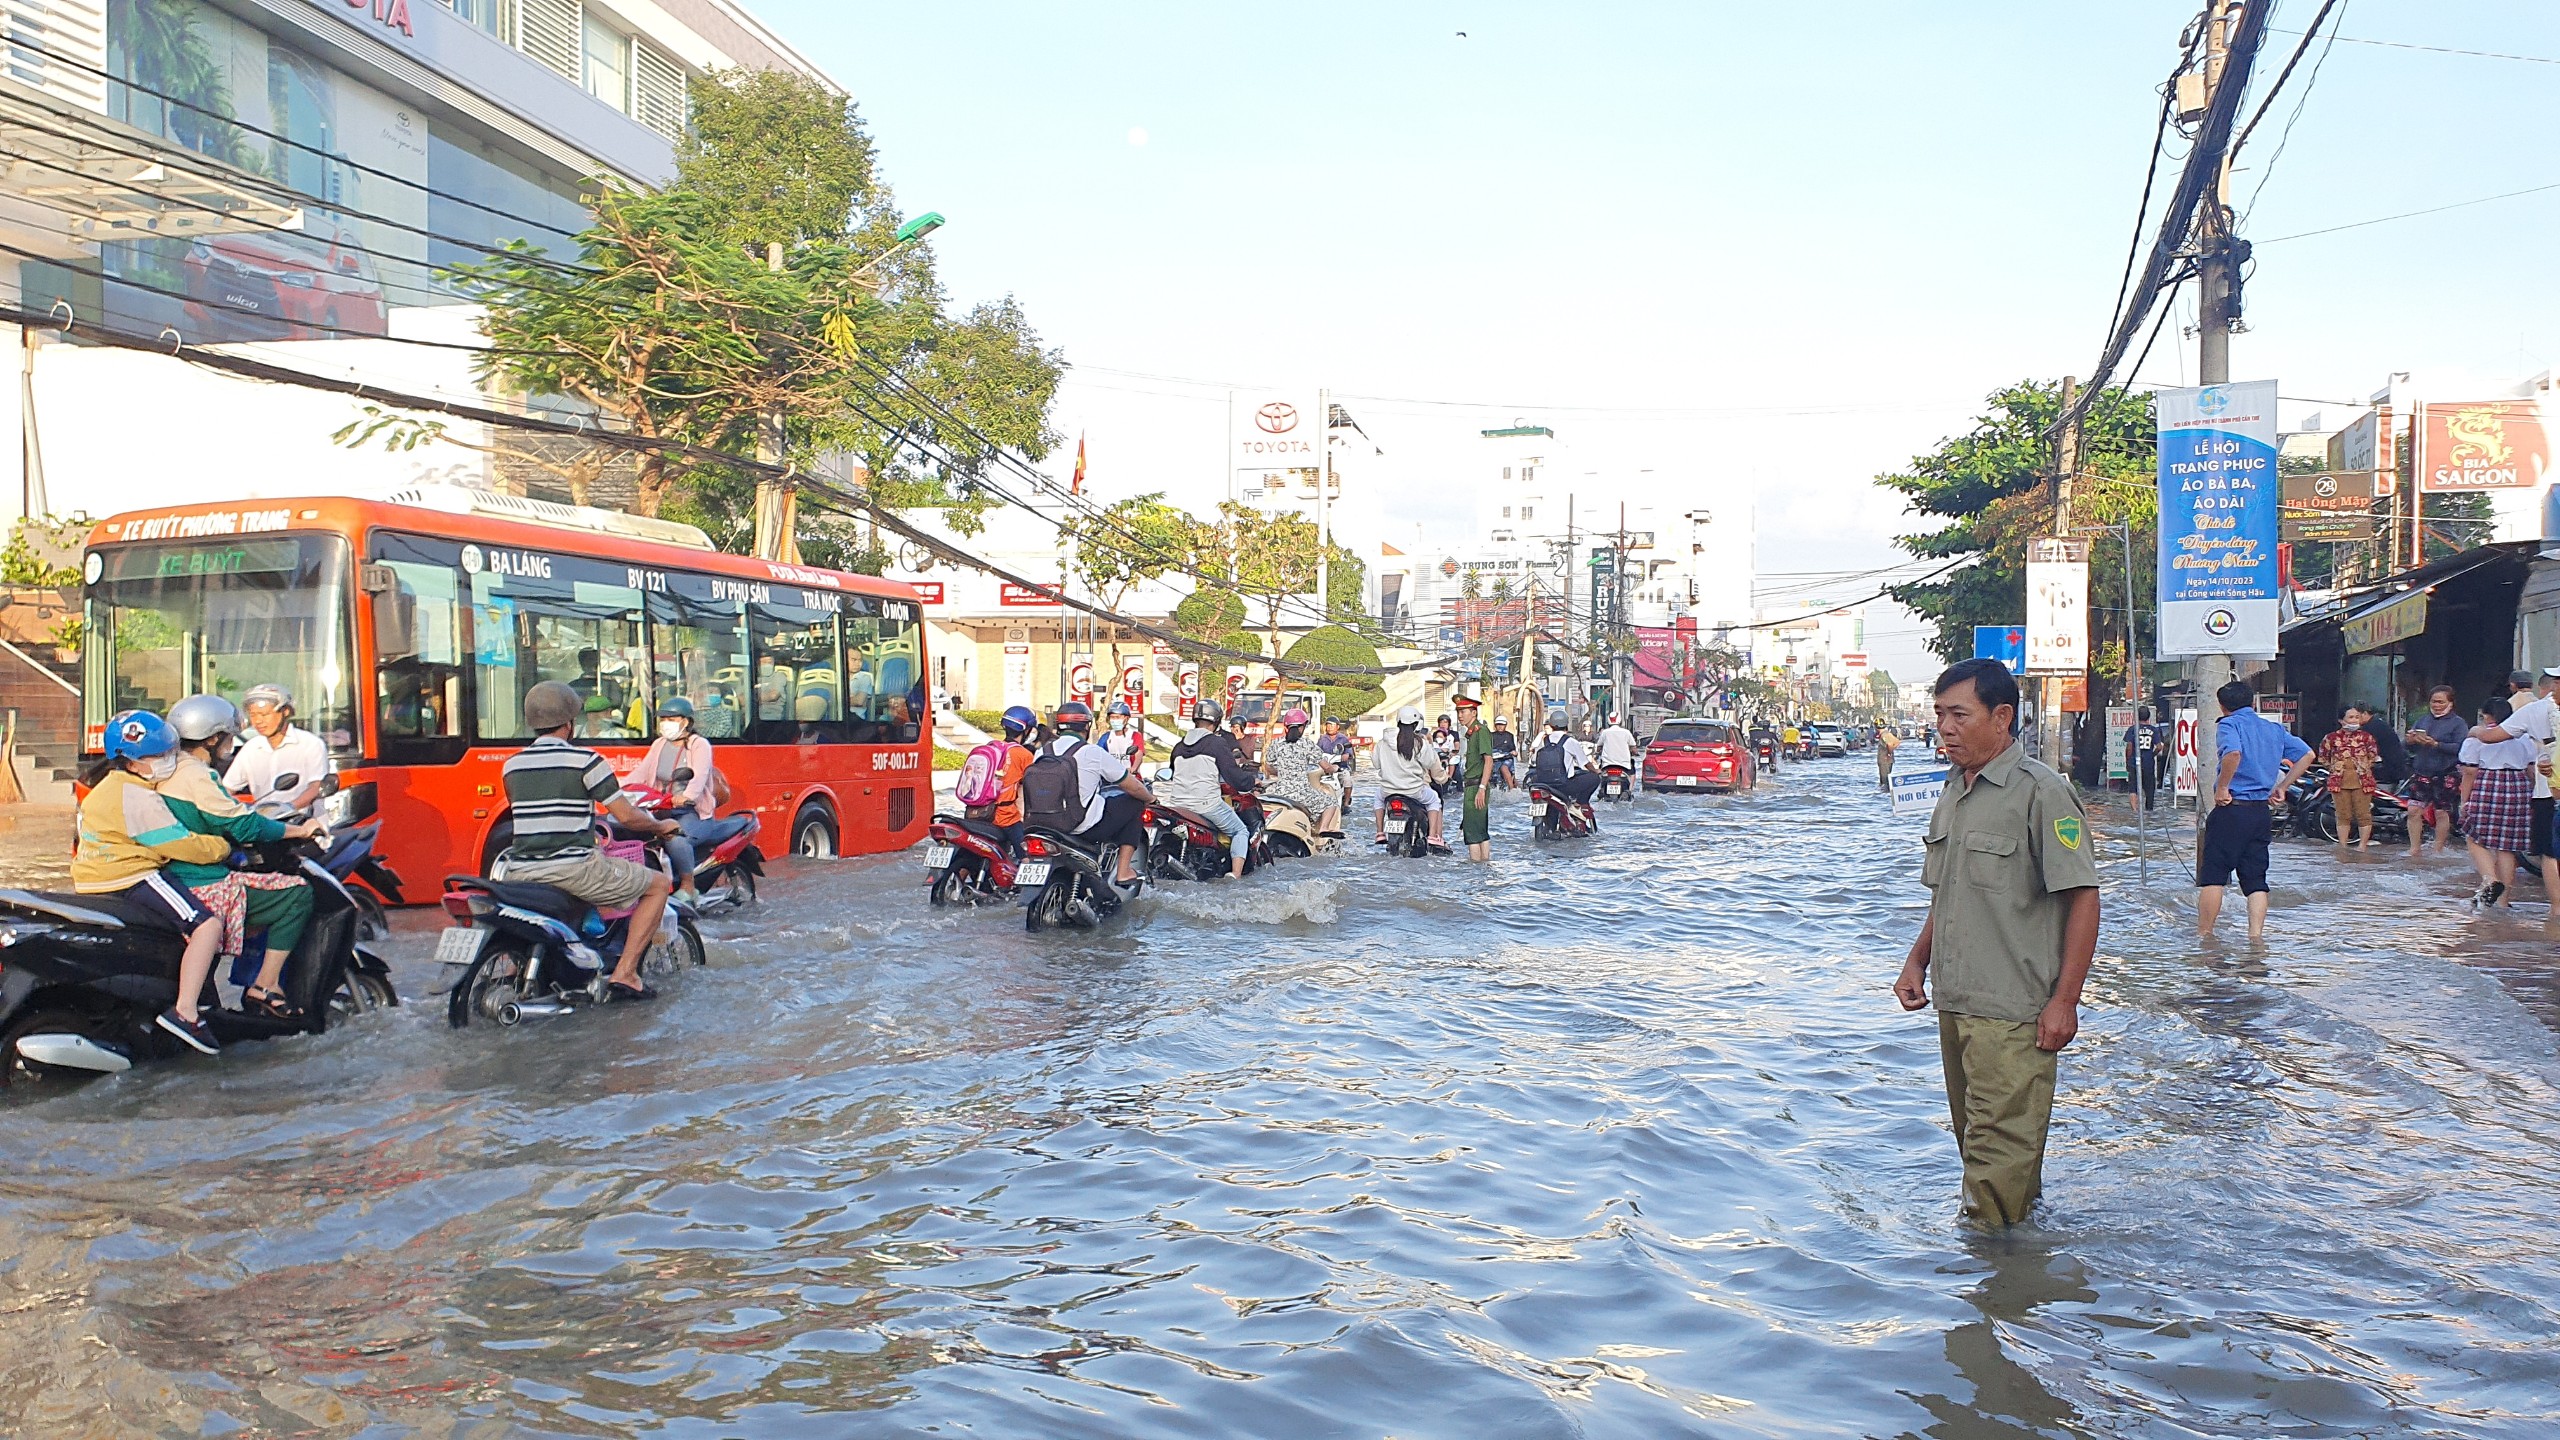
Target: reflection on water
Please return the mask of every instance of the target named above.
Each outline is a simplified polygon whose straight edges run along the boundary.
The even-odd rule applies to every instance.
[[[0,1410],[29,1435],[1722,1435],[2550,1435],[2560,1430],[2551,1216],[2559,1009],[2540,910],[2473,917],[2460,869],[2283,845],[2270,943],[2199,948],[2164,838],[2142,894],[2112,815],[2098,821],[2113,890],[2084,1036],[2067,1057],[2043,1223],[2002,1237],[1962,1233],[1931,1021],[1898,1013],[1885,990],[1921,914],[1914,821],[1890,821],[1859,758],[1797,767],[1750,798],[1655,797],[1609,812],[1604,838],[1534,850],[1510,807],[1493,869],[1357,855],[1165,894],[1101,937],[1025,936],[1015,915],[929,912],[909,856],[777,873],[755,920],[714,922],[714,964],[656,1007],[456,1036],[424,1005],[358,1028],[6,1105],[0,1197]],[[399,937],[405,992],[431,984],[429,915]]]

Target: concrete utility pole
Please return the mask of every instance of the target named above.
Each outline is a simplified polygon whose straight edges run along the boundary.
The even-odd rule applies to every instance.
[[[758,558],[779,563],[797,564],[800,558],[796,543],[796,487],[789,479],[759,478],[756,488],[755,509],[755,553]],[[757,459],[768,466],[780,466],[784,461],[785,443],[782,418],[777,408],[762,416],[757,427]],[[769,271],[780,274],[784,268],[784,246],[779,242],[769,242],[766,254]]]
[[[2200,212],[2197,227],[2199,279],[2198,381],[2202,385],[2226,384],[2230,378],[2230,340],[2235,311],[2237,276],[2229,203],[2230,154],[2226,148]],[[2234,665],[2228,655],[2207,655],[2194,659],[2187,668],[2193,679],[2197,717],[2196,745],[2199,764],[2196,845],[2201,856],[2205,819],[2213,811],[2220,766],[2216,691],[2234,677]],[[2230,29],[2236,22],[2243,0],[2212,0],[2207,20],[2205,86],[2208,106],[2220,87],[2228,57]],[[2244,0],[2250,4],[2271,4],[2273,0]]]
[[[2067,539],[2072,533],[2073,484],[2079,458],[2080,427],[2076,419],[2065,426],[2058,440],[2056,507],[2053,535]],[[2041,748],[2048,766],[2064,772],[2063,697],[2067,677],[2049,674],[2042,679],[2040,707]],[[2061,387],[2061,403],[2065,416],[2071,416],[2077,393],[2076,377],[2065,376]]]

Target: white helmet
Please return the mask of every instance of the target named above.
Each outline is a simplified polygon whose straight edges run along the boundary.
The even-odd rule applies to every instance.
[[[1417,707],[1409,705],[1399,709],[1396,719],[1399,726],[1419,726],[1423,721],[1423,712]]]

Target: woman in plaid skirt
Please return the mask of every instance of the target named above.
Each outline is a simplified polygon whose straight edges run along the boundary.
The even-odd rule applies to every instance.
[[[2475,905],[2485,907],[2499,903],[2514,880],[2518,856],[2529,849],[2531,829],[2531,772],[2540,760],[2538,743],[2528,736],[2518,736],[2500,742],[2465,739],[2460,752],[2462,783],[2460,818],[2474,864],[2483,881],[2473,897]],[[2490,699],[2483,704],[2478,718],[2483,728],[2500,725],[2513,712],[2505,699]]]

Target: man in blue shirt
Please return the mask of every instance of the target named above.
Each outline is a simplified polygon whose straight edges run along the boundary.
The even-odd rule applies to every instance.
[[[2254,710],[2254,692],[2247,682],[2235,680],[2221,687],[2215,696],[2222,712],[2216,731],[2220,765],[2214,808],[2206,821],[2198,871],[2200,935],[2211,937],[2218,919],[2225,887],[2235,869],[2247,904],[2249,941],[2260,941],[2269,905],[2267,877],[2271,831],[2269,802],[2274,793],[2290,787],[2315,757],[2303,740]]]

